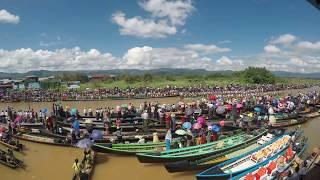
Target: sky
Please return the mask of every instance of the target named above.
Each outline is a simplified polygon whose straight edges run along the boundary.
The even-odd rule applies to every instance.
[[[32,70],[92,70],[125,69],[187,68],[213,70],[240,70],[250,66],[265,67],[270,70],[277,71],[286,71],[307,73],[320,71],[320,11],[304,0],[188,0],[47,0],[0,0],[0,72],[24,72]]]

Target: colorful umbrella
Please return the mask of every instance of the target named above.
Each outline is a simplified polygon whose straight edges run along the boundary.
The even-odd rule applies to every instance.
[[[244,106],[240,103],[239,103],[235,106],[239,109],[243,107]]]
[[[213,125],[212,128],[212,132],[219,132],[220,131],[220,127],[217,125]]]
[[[90,136],[93,140],[96,140],[103,139],[103,135],[102,131],[98,130],[93,130]]]
[[[89,149],[92,145],[93,143],[90,139],[86,138],[81,140],[75,145],[78,147],[84,149]]]
[[[225,107],[223,106],[218,106],[216,110],[216,113],[219,114],[223,114],[225,111]]]
[[[216,100],[218,98],[214,95],[210,95],[208,99],[212,101]]]
[[[256,112],[261,112],[261,108],[259,107],[255,107],[254,110]]]
[[[182,126],[183,129],[191,129],[191,125],[192,126],[190,122],[184,122]]]
[[[198,123],[194,123],[196,124],[193,124],[193,129],[199,129],[203,126],[202,125]]]
[[[205,125],[205,120],[204,116],[201,116],[197,118],[197,123],[201,124],[202,126]]]
[[[182,129],[179,129],[175,131],[175,134],[180,135],[185,135],[186,133],[186,131]]]

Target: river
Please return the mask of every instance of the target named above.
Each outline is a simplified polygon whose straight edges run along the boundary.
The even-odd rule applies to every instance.
[[[24,161],[26,165],[26,169],[20,169],[14,170],[1,165],[0,166],[0,180],[70,180],[72,176],[73,171],[71,167],[75,158],[81,159],[83,153],[81,149],[65,147],[59,147],[39,144],[22,141],[26,145],[26,149],[23,153],[15,152],[15,155]],[[168,173],[162,165],[146,164],[139,163],[136,157],[121,156],[105,154],[98,154],[92,180],[120,180],[124,179],[137,180],[147,179],[160,180],[193,180],[195,172],[180,173],[172,174]],[[308,151],[310,151],[313,147],[320,146],[320,141],[318,140],[320,123],[320,118],[311,119],[302,126],[305,136],[309,138],[309,144]],[[128,100],[119,100],[115,101],[100,101],[92,102],[88,101],[84,102],[63,102],[63,106],[76,107],[79,109],[86,108],[106,107],[108,106],[112,107],[124,103],[128,103]],[[0,103],[0,109],[3,109],[9,105],[17,109],[22,109],[31,108],[38,110],[44,107],[50,108],[53,104],[45,102],[41,102],[33,103]],[[176,103],[180,98],[162,98],[156,100],[161,103]],[[130,100],[133,104],[137,105],[145,100]],[[2,150],[4,147],[0,146]]]

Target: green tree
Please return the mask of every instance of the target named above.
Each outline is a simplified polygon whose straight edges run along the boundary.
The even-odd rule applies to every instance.
[[[276,80],[276,77],[269,71],[265,68],[255,67],[250,67],[246,69],[245,70],[240,72],[241,75],[247,83],[258,84],[274,84]]]

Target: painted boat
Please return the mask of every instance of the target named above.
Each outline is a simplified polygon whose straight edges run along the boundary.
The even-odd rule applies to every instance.
[[[59,146],[72,146],[71,144],[66,142],[66,141],[62,139],[49,137],[39,135],[35,135],[23,133],[21,134],[14,135],[15,138],[22,140],[33,142],[44,144],[54,145]]]
[[[266,144],[273,139],[282,135],[283,135],[284,131],[277,131],[272,133],[269,133],[265,136],[263,136],[256,141],[249,142],[242,145],[236,148],[230,149],[231,150],[221,152],[208,157],[194,160],[189,160],[181,161],[170,163],[165,164],[165,168],[166,168],[168,172],[179,172],[195,170],[204,170],[218,164],[236,157],[241,155],[247,152]]]
[[[2,164],[13,169],[20,168],[18,167],[23,168],[24,168],[24,164],[23,161],[22,161],[18,159],[13,156],[11,161],[7,161],[6,154],[7,156],[7,152],[0,149],[0,164]]]
[[[260,166],[271,158],[276,157],[281,153],[288,148],[291,140],[291,135],[286,134],[276,140],[267,146],[250,151],[240,156],[227,161],[210,168],[196,175],[197,179],[212,179],[216,178],[221,179],[219,178],[225,179],[234,176],[258,166]]]
[[[181,160],[192,160],[210,156],[214,154],[229,150],[237,147],[249,142],[253,141],[267,133],[267,130],[259,130],[254,132],[256,133],[253,135],[241,132],[237,134],[231,136],[224,139],[209,143],[200,145],[182,148],[162,152],[154,153],[139,153],[136,155],[138,159],[141,163],[154,163],[175,162]]]
[[[265,179],[272,180],[277,178],[275,177],[281,177],[292,165],[296,157],[301,157],[301,156],[306,149],[307,147],[307,138],[303,138],[296,144],[294,144],[277,156],[274,157],[265,162],[259,166],[257,166],[236,176],[230,178],[230,180],[243,180],[254,179],[252,180],[259,179]]]
[[[81,171],[80,178],[81,179],[89,180],[92,179],[93,174],[96,161],[96,156],[97,156],[96,152],[92,151],[90,153],[90,158],[93,160],[89,161],[86,161],[85,157],[84,156],[80,164]],[[72,179],[74,180],[78,178],[74,175]]]
[[[163,151],[163,150],[165,147],[166,146],[164,142],[161,142],[157,143],[146,143],[142,144],[136,143],[125,144],[121,144],[101,143],[96,143],[91,147],[94,151],[102,153],[109,153],[125,155],[134,155],[137,153],[155,152],[159,151]]]

